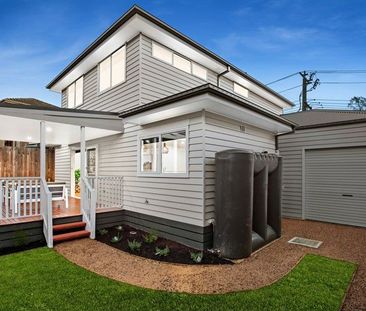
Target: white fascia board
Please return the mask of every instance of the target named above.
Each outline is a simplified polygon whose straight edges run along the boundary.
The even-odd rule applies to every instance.
[[[213,59],[204,53],[196,49],[167,31],[161,28],[154,23],[139,15],[135,15],[106,40],[87,56],[74,68],[50,89],[59,93],[81,76],[89,71],[93,68],[101,61],[134,37],[141,33],[161,44],[185,56],[195,62],[217,73],[221,73],[227,69],[222,63]],[[232,71],[225,75],[225,76],[247,88],[247,89],[268,100],[274,104],[282,108],[287,108],[292,106],[259,86],[236,73]]]
[[[217,97],[207,94],[203,95],[200,95],[193,98],[186,99],[134,115],[123,119],[124,123],[130,123],[142,126],[193,113],[201,111],[206,111],[227,117],[245,124],[251,125],[276,134],[284,133],[292,131],[291,127],[279,122],[259,113]]]

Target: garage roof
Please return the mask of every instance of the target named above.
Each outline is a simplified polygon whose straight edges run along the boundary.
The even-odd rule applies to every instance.
[[[345,124],[362,122],[366,122],[366,111],[344,110],[317,109],[316,109],[300,112],[285,114],[283,116],[284,118],[297,124],[298,124],[297,129],[308,128],[320,127]]]

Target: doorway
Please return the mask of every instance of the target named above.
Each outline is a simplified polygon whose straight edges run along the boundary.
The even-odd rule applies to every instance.
[[[74,149],[71,153],[71,196],[78,198],[80,197],[80,170],[81,168],[80,149]],[[87,177],[95,177],[97,174],[97,147],[87,147],[86,154],[86,173]]]

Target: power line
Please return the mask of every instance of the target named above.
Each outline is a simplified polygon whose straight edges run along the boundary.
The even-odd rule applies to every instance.
[[[343,82],[339,81],[329,81],[331,82],[325,81],[327,82],[319,82],[322,84],[366,84],[366,81],[347,81]]]
[[[299,72],[298,72],[291,74],[284,77],[271,82],[266,84],[266,86],[276,83],[289,78],[299,74]]]
[[[282,93],[288,91],[302,86],[302,84],[296,86],[283,90],[278,92],[278,93]]]
[[[326,74],[337,73],[352,73],[361,74],[366,73],[366,70],[306,70],[306,71]]]

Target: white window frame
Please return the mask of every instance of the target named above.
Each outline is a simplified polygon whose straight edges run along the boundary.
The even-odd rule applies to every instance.
[[[164,63],[168,64],[181,71],[194,76],[204,81],[208,81],[208,69],[205,67],[180,54],[173,51],[165,46],[154,41],[152,41],[152,47],[151,56],[156,59],[163,62]],[[170,52],[171,54],[171,59],[169,62],[155,55],[153,51],[154,47],[155,46],[156,46],[162,49],[164,49]],[[174,62],[175,56],[179,58],[181,58],[189,62],[190,62],[190,70],[189,72],[178,67],[174,64]],[[206,71],[206,76],[207,77],[203,78],[193,73],[193,65],[198,65],[196,66],[200,67]]]
[[[84,104],[84,76],[81,76],[72,83],[66,88],[67,100],[67,108],[72,109],[76,108]],[[82,90],[81,99],[81,103],[79,104],[76,103],[76,97],[77,92],[76,83],[81,80],[82,82]],[[73,102],[74,103],[72,107],[70,107],[69,102],[70,98],[69,97],[69,88],[73,86],[74,87]]]
[[[145,133],[142,135],[138,136],[137,146],[138,144],[137,157],[138,161],[137,166],[137,176],[142,177],[152,177],[165,178],[169,177],[176,178],[189,178],[189,127],[188,125],[184,127],[179,127],[167,130],[157,131],[153,131],[150,133]],[[186,150],[185,154],[186,160],[186,172],[182,173],[162,173],[162,135],[181,131],[185,131],[186,137]],[[159,139],[158,153],[157,164],[157,172],[145,172],[141,170],[141,141],[148,138],[152,138],[157,136]]]
[[[120,85],[121,85],[127,81],[127,44],[124,44],[124,45],[120,47],[113,52],[98,63],[97,75],[98,95],[103,94]],[[112,64],[112,55],[124,48],[125,50],[125,55],[124,62],[125,66],[124,71],[125,69],[124,76],[124,80],[112,86],[112,71],[113,73]],[[110,86],[104,90],[100,90],[100,64],[109,58],[110,60]]]

